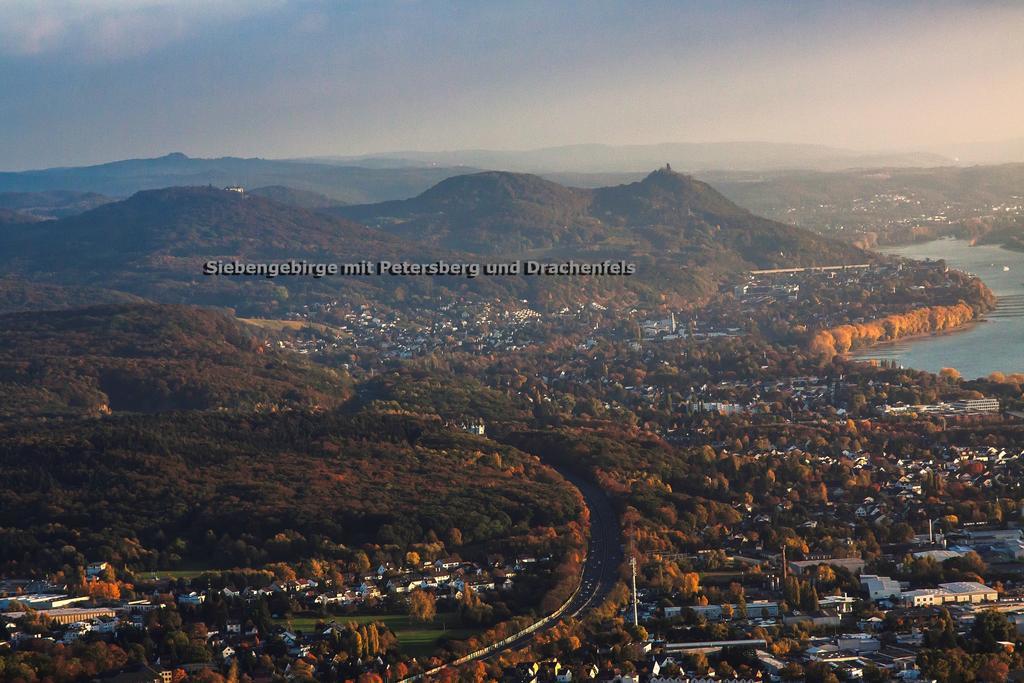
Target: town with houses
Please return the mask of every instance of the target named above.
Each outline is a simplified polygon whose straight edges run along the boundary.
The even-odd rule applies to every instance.
[[[973,282],[952,271],[942,262],[901,260],[881,263],[749,271],[737,275],[731,283],[723,284],[720,293],[695,310],[679,310],[657,318],[646,317],[641,308],[616,309],[595,301],[544,312],[530,308],[525,300],[499,303],[464,294],[438,300],[436,307],[419,307],[413,315],[367,304],[352,308],[334,300],[302,306],[286,315],[286,325],[302,332],[277,341],[278,347],[328,357],[372,352],[375,361],[414,358],[444,349],[480,354],[520,351],[554,333],[581,335],[580,350],[589,350],[601,339],[621,338],[637,350],[654,343],[738,338],[755,330],[769,338],[787,339],[777,328],[778,320],[796,320],[808,328],[828,328],[839,324],[859,323],[939,301],[957,302]]]
[[[430,594],[432,603],[456,604],[470,596],[494,596],[511,590],[516,581],[549,567],[551,558],[523,557],[508,561],[498,556],[485,565],[450,557],[399,566],[387,560],[365,572],[318,579],[300,577],[277,579],[265,573],[243,574],[242,583],[253,581],[255,585],[210,585],[226,581],[215,572],[197,573],[191,578],[138,574],[131,597],[98,597],[92,587],[111,580],[118,572],[106,561],[93,562],[84,568],[84,588],[37,579],[0,579],[0,652],[36,647],[46,641],[69,645],[78,641],[132,642],[161,621],[155,615],[173,612],[187,623],[198,624],[203,635],[202,656],[177,667],[188,673],[205,670],[226,672],[238,656],[257,657],[269,652],[299,660],[358,619],[362,624],[406,614],[411,593]],[[134,668],[108,680],[120,683],[139,681],[171,681],[173,670],[162,668],[157,664]],[[379,658],[356,663],[355,672],[387,672],[389,665]],[[315,630],[292,627],[292,618],[319,625]]]
[[[1024,683],[1024,0],[725,2],[190,0],[0,0],[0,683]]]
[[[633,643],[591,642],[546,656],[541,646],[525,661],[501,661],[501,678],[512,683],[569,683],[574,680],[632,683],[822,680],[929,680],[918,652],[945,640],[990,638],[1009,653],[1024,630],[1024,530],[998,503],[961,520],[943,491],[1003,491],[1019,478],[1023,452],[1019,447],[931,441],[927,450],[909,449],[884,438],[885,430],[926,429],[931,425],[1014,424],[1011,402],[951,383],[922,392],[914,377],[893,366],[823,367],[778,351],[797,325],[812,329],[869,320],[957,297],[972,286],[941,263],[893,263],[746,272],[698,311],[668,311],[653,317],[638,310],[615,311],[595,301],[544,314],[518,303],[508,307],[457,300],[411,322],[396,311],[341,310],[335,301],[291,316],[299,331],[265,344],[344,368],[362,379],[403,360],[455,348],[471,357],[495,355],[514,368],[554,329],[570,340],[558,352],[530,359],[528,373],[501,367],[485,381],[516,396],[543,418],[547,409],[583,418],[628,419],[672,447],[705,449],[718,458],[820,474],[842,472],[849,485],[817,483],[811,497],[791,485],[780,495],[731,503],[696,552],[646,552],[646,575],[616,612]],[[473,560],[441,556],[398,563],[386,559],[365,571],[313,576],[294,570],[256,574],[234,570],[162,575],[99,561],[81,568],[82,582],[11,576],[0,582],[0,652],[32,652],[48,643],[146,645],[146,652],[109,681],[170,683],[211,671],[230,679],[241,668],[255,682],[319,677],[392,683],[418,677],[483,643],[471,640],[490,624],[463,622],[397,662],[404,635],[388,630],[398,617],[408,622],[423,599],[448,614],[470,611],[555,571],[551,557]],[[443,425],[482,439],[491,435],[492,419],[471,411],[444,419]],[[162,659],[150,644],[171,623],[190,635]],[[657,577],[668,567],[685,572],[684,589]],[[784,438],[745,438],[746,427],[782,434]],[[859,430],[883,436],[856,444]],[[391,638],[391,651],[366,644]],[[723,372],[706,361],[744,367]]]
[[[937,620],[950,619],[948,627],[961,634],[979,630],[980,621],[996,614],[1011,630],[1002,645],[1012,649],[1017,635],[1024,634],[1024,530],[1014,524],[1004,528],[976,527],[944,534],[930,527],[904,544],[888,546],[871,567],[920,559],[940,564],[972,558],[975,563],[1012,567],[1020,579],[993,586],[969,580],[929,583],[901,580],[869,571],[869,565],[859,557],[813,557],[796,561],[749,543],[740,529],[719,549],[690,558],[694,563],[743,577],[719,593],[732,599],[691,603],[679,595],[656,595],[643,589],[623,612],[630,619],[633,612],[648,635],[638,648],[633,672],[603,669],[599,664],[560,663],[557,657],[508,667],[503,680],[521,682],[590,680],[614,683],[663,683],[740,680],[783,681],[794,668],[822,665],[844,680],[865,680],[868,669],[905,682],[923,680],[916,655]],[[155,625],[154,615],[172,609],[187,621],[206,621],[203,638],[209,655],[204,662],[180,665],[187,672],[210,669],[226,671],[234,658],[279,651],[301,660],[358,612],[401,604],[412,591],[429,591],[441,599],[459,600],[466,591],[484,594],[508,589],[516,578],[547,562],[544,558],[522,557],[507,565],[484,567],[450,557],[403,568],[384,563],[361,575],[345,576],[345,586],[306,578],[276,580],[260,588],[202,587],[209,578],[136,580],[150,589],[119,600],[78,595],[67,586],[27,578],[0,581],[1,648],[21,649],[48,638],[66,644],[81,640],[125,641]],[[274,613],[265,625],[243,616],[256,601],[319,616],[316,630],[289,628],[290,619]],[[802,599],[794,606],[790,585],[838,575],[849,589]],[[121,682],[173,680],[174,671],[159,668],[159,661],[104,680]],[[855,517],[879,518],[887,508],[868,498],[831,511],[840,520],[855,503]],[[734,658],[747,659],[758,673],[751,680],[732,677]],[[104,561],[86,566],[86,582],[102,580],[114,570]],[[388,668],[379,658],[359,665],[363,671],[378,670],[387,680]],[[921,486],[905,476],[893,488],[911,495]],[[682,640],[678,636],[696,628],[709,635],[705,640]],[[994,465],[1006,458],[1006,452],[978,455]],[[212,623],[204,607],[216,603],[219,623]],[[771,521],[757,517],[742,526],[751,529]],[[708,655],[719,657],[718,671],[708,665]],[[730,637],[739,631],[766,637]]]
[[[841,239],[869,245],[907,242],[908,236],[918,239],[951,234],[968,237],[982,225],[997,225],[1016,222],[1024,213],[1024,197],[1013,193],[1001,201],[992,201],[982,195],[974,201],[964,202],[936,196],[925,189],[906,187],[899,191],[884,191],[857,193],[847,199],[819,201],[814,199],[791,202],[776,212],[780,219],[800,225],[811,226]],[[889,174],[879,173],[875,177],[880,183],[889,180]]]

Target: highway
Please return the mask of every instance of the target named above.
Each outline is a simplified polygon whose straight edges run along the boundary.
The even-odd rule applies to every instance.
[[[588,610],[601,604],[617,581],[618,570],[623,561],[623,553],[621,548],[618,521],[607,495],[597,486],[568,471],[556,468],[559,472],[580,491],[590,512],[590,541],[579,588],[557,618],[552,619],[541,626],[535,625],[526,633],[486,647],[452,662],[404,679],[399,683],[408,683],[421,679],[432,680],[433,676],[449,666],[462,666],[470,662],[492,660],[509,651],[519,649],[527,645],[535,635],[551,629],[567,617],[579,618]]]
[[[607,496],[598,486],[564,471],[560,473],[580,490],[590,511],[591,536],[581,584],[581,590],[565,612],[572,617],[579,617],[589,608],[600,604],[608,594],[618,579],[618,570],[623,561],[621,539],[617,517]]]
[[[579,590],[570,602],[560,619],[554,620],[538,631],[526,634],[507,643],[498,649],[476,658],[482,661],[495,659],[505,652],[523,647],[538,633],[551,629],[567,616],[575,618],[583,616],[587,610],[600,605],[618,579],[618,569],[623,560],[617,517],[606,494],[597,486],[570,472],[559,469],[559,473],[579,489],[590,512],[590,541]]]

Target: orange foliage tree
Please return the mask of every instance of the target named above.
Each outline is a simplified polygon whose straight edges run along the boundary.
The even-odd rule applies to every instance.
[[[971,321],[975,316],[974,310],[964,302],[949,306],[934,306],[915,309],[903,314],[893,314],[879,320],[862,323],[845,324],[826,330],[820,330],[812,337],[809,347],[812,352],[828,357],[847,352],[854,348],[882,341],[894,340],[903,337],[952,329]]]

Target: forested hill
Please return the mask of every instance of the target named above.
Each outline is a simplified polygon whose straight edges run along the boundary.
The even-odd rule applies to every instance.
[[[393,234],[472,252],[498,253],[550,246],[560,243],[581,244],[587,239],[598,238],[602,225],[586,213],[590,198],[587,191],[569,188],[533,175],[501,172],[485,172],[446,179],[415,198],[377,204],[336,207],[331,213],[381,228]]]
[[[872,259],[867,252],[805,230],[757,216],[738,206],[709,185],[693,178],[661,168],[639,182],[594,190],[594,198],[590,211],[608,224],[623,230],[631,229],[655,249],[684,252],[690,250],[709,252],[720,250],[731,252],[744,262],[760,268],[864,262]]]
[[[99,415],[108,412],[149,412],[190,409],[261,409],[331,407],[348,398],[350,387],[347,378],[327,368],[313,366],[291,354],[278,353],[265,345],[258,332],[222,313],[193,307],[146,304],[125,304],[71,310],[8,314],[0,316],[0,417]]]
[[[706,184],[666,168],[655,171],[637,183],[590,190],[566,187],[534,175],[499,172],[488,172],[450,178],[413,199],[369,205],[344,206],[333,209],[331,213],[376,226],[390,233],[453,249],[492,254],[545,252],[579,254],[606,251],[627,255],[652,256],[690,265],[711,260],[747,267],[769,267],[864,261],[869,258],[864,252],[817,235],[750,214]]]
[[[0,571],[56,570],[70,561],[101,556],[121,569],[152,571],[185,562],[210,567],[261,567],[268,563],[318,557],[343,567],[380,550],[402,556],[429,536],[444,553],[439,537],[447,538],[447,552],[482,558],[489,552],[558,556],[575,541],[570,525],[582,512],[578,495],[554,472],[523,452],[443,427],[437,420],[377,413],[357,414],[292,412],[254,415],[188,412],[171,415],[127,415],[55,425],[46,430],[7,428],[0,450]],[[523,592],[533,606],[542,597]]]
[[[31,226],[31,230],[0,230],[0,269],[26,279],[47,284],[98,287],[128,292],[154,301],[235,307],[241,313],[260,315],[275,312],[291,297],[311,302],[334,299],[344,292],[352,300],[389,301],[400,281],[377,278],[323,278],[295,277],[272,280],[261,277],[203,276],[202,267],[207,260],[262,262],[302,259],[312,262],[345,262],[369,259],[441,258],[448,255],[440,250],[431,251],[358,224],[258,197],[207,187],[176,187],[137,193],[127,200],[111,203],[76,216]],[[429,285],[422,279],[403,283],[411,290]]]
[[[589,190],[572,189],[527,174],[487,173],[453,177],[410,201],[367,206],[337,207],[330,216],[256,196],[206,187],[177,187],[146,191],[74,216],[17,229],[0,230],[0,267],[9,274],[47,285],[89,287],[125,292],[158,302],[230,307],[246,317],[282,317],[297,309],[333,301],[397,307],[433,306],[456,295],[470,295],[484,301],[527,301],[548,310],[590,301],[637,306],[690,305],[715,292],[725,276],[753,268],[863,262],[871,258],[863,251],[793,227],[760,218],[740,209],[707,185],[665,169],[631,185]],[[211,276],[202,274],[207,261],[279,262],[292,259],[342,264],[366,261],[457,262],[503,261],[523,258],[555,262],[626,261],[637,266],[633,276],[551,277],[505,277],[337,275],[316,279],[306,276]],[[371,222],[378,230],[343,217]]]
[[[34,282],[15,277],[0,277],[0,314],[33,311],[56,310],[119,303],[142,303],[144,299],[127,293],[95,287],[77,286],[64,286]]]
[[[334,219],[259,197],[207,187],[172,187],[163,189],[140,192],[123,201],[107,204],[82,214],[51,223],[23,243],[26,253],[38,259],[48,252],[55,267],[72,257],[80,263],[102,264],[107,258],[144,256],[155,261],[181,259],[208,254],[234,255],[251,258],[279,257],[283,249],[296,256],[325,256],[336,250],[338,242],[342,241],[379,251],[394,247],[394,239],[345,220]]]
[[[339,205],[339,202],[325,195],[320,193],[297,189],[282,185],[272,185],[245,190],[249,194],[267,198],[282,204],[308,209],[324,208]]]

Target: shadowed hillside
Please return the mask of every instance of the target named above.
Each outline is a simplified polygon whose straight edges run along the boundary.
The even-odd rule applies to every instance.
[[[331,370],[310,366],[291,355],[277,354],[266,347],[256,331],[221,313],[205,309],[145,304],[132,304],[70,310],[0,315],[0,417],[95,415],[113,411],[142,412],[193,409],[238,409],[331,406],[343,401],[349,392],[347,379]]]
[[[632,305],[691,304],[716,291],[724,276],[752,268],[861,262],[871,258],[862,251],[794,227],[757,217],[731,203],[708,185],[663,168],[634,184],[590,190],[570,188],[529,175],[490,172],[447,179],[414,199],[374,205],[342,206],[320,214],[251,195],[205,187],[179,187],[147,191],[76,216],[0,233],[0,266],[16,276],[51,285],[95,287],[126,292],[159,302],[228,306],[247,316],[280,316],[305,306],[340,300],[345,304],[434,305],[459,293],[500,300],[526,299],[536,306],[551,308],[594,300]],[[341,264],[365,261],[504,261],[524,258],[553,262],[634,262],[635,275],[576,277],[548,276],[359,276],[204,276],[206,261],[270,262],[293,259]],[[367,221],[375,229],[351,221]]]
[[[316,209],[339,205],[338,201],[320,193],[297,189],[281,185],[272,185],[245,190],[248,194],[263,197],[287,205],[307,209]]]
[[[631,247],[635,253],[683,253],[697,249],[737,250],[739,256],[758,268],[860,258],[866,256],[857,250],[788,226],[758,217],[741,208],[704,183],[666,169],[655,171],[639,182],[590,190],[569,188],[533,175],[492,172],[450,178],[413,199],[370,205],[338,207],[332,213],[382,228],[387,232],[453,249],[495,254],[576,247],[582,250],[603,246]]]
[[[639,264],[633,287],[646,287],[649,297],[664,294],[697,297],[711,293],[724,273],[745,269],[860,262],[871,260],[865,252],[801,229],[756,216],[734,204],[707,184],[664,168],[635,183],[591,190],[565,187],[534,175],[490,172],[450,178],[413,199],[370,205],[336,207],[331,213],[360,221],[395,235],[447,248],[492,255],[515,255],[533,258],[624,259]]]
[[[342,262],[373,258],[396,260],[421,252],[386,234],[341,219],[329,217],[261,198],[207,187],[183,187],[141,192],[126,200],[109,204],[77,216],[39,224],[31,229],[0,233],[0,265],[11,273],[48,284],[100,287],[122,291],[167,303],[192,303],[235,307],[246,313],[273,311],[293,296],[313,301],[336,297],[343,291],[356,298],[388,299],[397,282],[376,278],[286,278],[275,280],[259,277],[203,276],[203,264],[209,260],[259,262],[302,259],[312,262]]]
[[[127,293],[95,287],[67,286],[35,282],[15,277],[0,277],[0,314],[17,312],[55,310],[107,304],[126,303],[142,303],[144,299]]]

